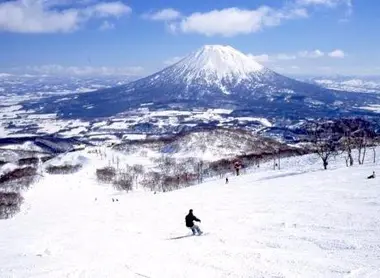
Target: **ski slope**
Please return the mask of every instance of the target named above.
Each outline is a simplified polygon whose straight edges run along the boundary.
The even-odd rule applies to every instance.
[[[239,177],[230,176],[228,185],[224,185],[224,180],[212,180],[203,184],[173,192],[152,194],[140,191],[128,194],[116,192],[109,186],[97,185],[94,173],[96,169],[89,159],[81,171],[75,174],[62,176],[45,175],[34,187],[24,194],[25,200],[21,213],[12,219],[0,221],[0,278],[71,277],[124,277],[277,277],[380,277],[380,179],[366,180],[367,176],[375,169],[380,174],[379,165],[370,164],[346,168],[342,159],[331,162],[332,170],[320,171],[321,163],[313,155],[283,160],[283,171],[273,171],[271,162]],[[200,226],[207,234],[203,236],[175,238],[191,234],[184,224],[184,217],[190,208],[194,209],[194,214],[202,220]]]

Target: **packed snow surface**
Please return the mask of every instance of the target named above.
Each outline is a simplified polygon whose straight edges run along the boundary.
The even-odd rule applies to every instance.
[[[226,185],[223,179],[212,180],[200,185],[172,192],[155,194],[139,191],[127,194],[115,192],[110,186],[98,185],[95,180],[95,169],[90,156],[80,172],[70,175],[45,175],[34,187],[24,194],[25,200],[21,213],[11,220],[0,221],[0,277],[92,277],[303,277],[380,277],[380,189],[378,179],[369,180],[365,178],[380,166],[369,163],[360,167],[345,168],[342,159],[330,162],[331,170],[321,171],[321,163],[314,155],[282,160],[282,170],[274,171],[270,162],[239,177],[229,176],[230,183]],[[186,236],[191,233],[184,225],[184,217],[190,208],[194,209],[194,214],[202,220],[200,226],[205,232],[204,236]],[[112,203],[112,198],[119,200]]]

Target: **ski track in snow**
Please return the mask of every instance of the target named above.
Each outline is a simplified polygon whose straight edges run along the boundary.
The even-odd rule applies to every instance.
[[[362,167],[345,168],[343,159],[330,162],[332,169],[325,171],[320,170],[321,164],[313,155],[282,160],[283,171],[272,171],[270,162],[239,177],[229,176],[230,183],[226,186],[223,179],[212,180],[200,185],[164,194],[153,194],[140,191],[128,194],[115,192],[110,186],[101,186],[96,184],[94,164],[87,162],[82,170],[76,174],[60,176],[47,175],[24,194],[25,200],[21,213],[12,219],[0,221],[0,277],[92,277],[287,277],[380,277],[380,187],[378,179],[369,180],[365,178],[380,166],[368,163]],[[172,240],[168,239],[191,234],[184,224],[184,217],[190,207],[202,221],[200,227],[208,235]],[[112,198],[118,198],[119,202],[112,202]]]

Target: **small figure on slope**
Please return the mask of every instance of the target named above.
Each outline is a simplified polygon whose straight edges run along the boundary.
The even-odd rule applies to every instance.
[[[202,221],[193,215],[193,211],[194,210],[190,209],[188,214],[185,218],[186,223],[186,227],[190,228],[192,231],[193,235],[196,235],[198,232],[198,235],[201,235],[203,233],[198,226],[194,224],[194,221],[199,222],[201,222]]]
[[[226,177],[225,182],[227,185],[229,182],[229,181],[228,177]]]
[[[241,162],[239,161],[235,161],[234,166],[234,168],[236,172],[236,176],[239,176],[240,174],[240,170],[242,167],[243,166]]]
[[[374,179],[376,177],[375,172],[375,171],[372,172],[374,173],[366,178],[369,179]]]

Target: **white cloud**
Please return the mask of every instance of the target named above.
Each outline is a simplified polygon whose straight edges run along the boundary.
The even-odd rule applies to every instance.
[[[204,13],[194,13],[178,22],[176,27],[171,29],[179,30],[184,33],[196,33],[210,36],[219,35],[229,37],[241,34],[247,34],[257,32],[266,27],[276,26],[281,24],[285,20],[307,17],[307,11],[301,8],[286,10],[288,9],[276,10],[266,6],[263,6],[255,10],[245,10],[237,8],[230,8],[219,10],[215,10]]]
[[[310,51],[300,51],[298,54],[299,57],[306,58],[319,58],[324,56],[325,54],[325,53],[317,49],[316,50]]]
[[[92,18],[98,18],[119,17],[131,13],[131,8],[120,2],[112,2],[98,3],[94,5],[84,6],[76,8],[64,8],[56,9],[52,2],[39,0],[16,0],[14,1],[0,3],[0,31],[4,31],[22,33],[44,33],[67,32],[75,31]]]
[[[314,59],[326,57],[335,58],[344,58],[346,54],[341,50],[339,49],[330,52],[326,54],[322,51],[318,49],[311,51],[306,50],[295,53],[287,54],[289,53],[269,54],[265,54],[267,53],[257,55],[249,54],[248,55],[256,60],[257,62],[262,63],[270,63],[281,62],[283,63],[288,61],[295,60],[300,58],[305,59]]]
[[[119,17],[123,15],[128,14],[132,12],[132,9],[128,6],[124,4],[121,2],[106,2],[104,3],[99,3],[91,7],[87,8],[87,12],[91,15],[89,16],[95,15],[101,17],[108,17],[110,16]]]
[[[352,5],[352,1],[350,0],[297,0],[296,3],[297,4],[303,6],[309,6],[313,5],[316,6],[318,5],[330,7],[335,7],[339,5],[344,5],[348,7],[351,7]]]
[[[286,54],[282,53],[278,54],[276,56],[277,61],[278,60],[293,60],[297,58],[295,55]]]
[[[177,19],[181,17],[181,13],[179,11],[169,8],[167,8],[154,13],[151,13],[143,15],[143,17],[150,20],[159,21],[171,21]]]
[[[348,17],[352,14],[353,10],[352,0],[297,0],[295,5],[298,5],[302,7],[313,6],[324,6],[330,8],[335,8],[339,6],[345,6],[346,8],[346,15],[345,13],[346,18],[339,21],[346,21]]]
[[[284,61],[293,60],[297,59],[297,56],[292,54],[278,53],[280,54],[275,54],[271,55],[267,54],[263,54],[257,55],[249,54],[247,55],[255,59],[257,62],[262,63],[270,63],[282,60]]]
[[[344,51],[340,50],[341,49],[337,49],[333,51],[329,53],[328,52],[328,56],[334,58],[344,58],[345,56],[345,55]]]
[[[194,33],[209,36],[219,36],[230,37],[238,35],[247,34],[258,32],[266,28],[280,25],[285,21],[289,20],[309,17],[309,10],[316,6],[322,6],[330,8],[335,8],[344,4],[347,8],[346,16],[352,14],[352,0],[287,0],[282,8],[273,8],[264,5],[256,9],[241,9],[236,7],[232,7],[218,10],[213,10],[205,12],[196,12],[186,16],[181,16],[181,12],[170,9],[166,9],[153,14],[144,15],[145,17],[154,20],[158,20],[171,21],[168,26],[168,30],[173,33],[179,32],[184,33]]]
[[[178,62],[184,58],[185,57],[177,56],[175,57],[173,57],[168,59],[164,61],[164,65],[169,66],[174,64]]]
[[[133,76],[140,75],[143,73],[144,69],[138,66],[132,67],[108,67],[104,66],[100,67],[86,66],[78,67],[80,66],[68,66],[56,65],[52,65],[30,66],[23,68],[16,68],[12,70],[12,72],[26,74],[42,75],[73,76],[122,76],[120,75]]]
[[[297,56],[292,54],[288,54],[282,53],[270,55],[265,53],[263,54],[256,55],[250,54],[247,55],[249,56],[256,60],[257,62],[262,63],[273,63],[277,61],[286,61],[293,60],[297,59]]]
[[[95,3],[96,2],[100,2],[97,0],[41,0],[45,6],[50,7],[65,7],[69,6],[71,7],[76,6],[74,7],[80,6],[84,6]]]
[[[267,54],[255,55],[249,54],[248,56],[252,57],[253,59],[259,63],[263,63],[270,62],[270,56]]]

